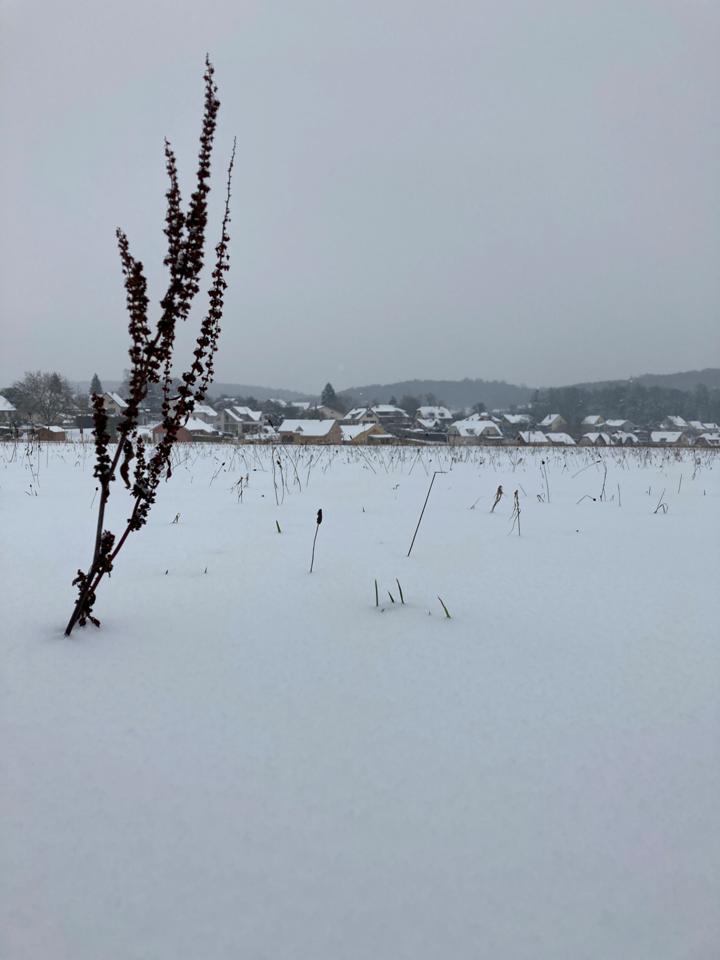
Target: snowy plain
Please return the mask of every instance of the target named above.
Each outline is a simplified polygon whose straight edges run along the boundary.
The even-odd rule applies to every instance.
[[[174,475],[162,488],[146,529],[131,537],[96,602],[102,625],[61,635],[72,606],[74,572],[88,563],[95,521],[92,447],[79,444],[0,445],[0,503],[2,608],[0,957],[15,960],[706,960],[720,956],[720,458],[716,452],[457,448],[266,448],[188,444],[177,448]],[[115,530],[129,511],[118,482],[106,525]],[[434,471],[438,471],[411,557],[407,551]],[[323,508],[313,574],[308,573],[317,508]],[[512,525],[512,493],[519,490],[522,535]],[[506,495],[490,513],[499,483]]]

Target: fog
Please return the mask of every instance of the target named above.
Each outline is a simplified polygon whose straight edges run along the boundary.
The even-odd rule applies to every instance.
[[[215,65],[222,104],[215,158],[215,190],[209,241],[216,242],[224,167],[237,134],[238,159],[234,186],[230,285],[215,377],[224,380],[318,391],[328,379],[338,388],[415,377],[482,377],[545,385],[719,365],[720,245],[719,6],[702,0],[435,2],[426,0],[251,2],[5,2],[2,8],[2,201],[0,387],[34,368],[58,369],[72,379],[121,377],[128,351],[124,299],[113,230],[126,228],[135,254],[146,264],[155,302],[162,294],[164,190],[163,136],[172,139],[188,193],[201,115],[203,57],[208,50]]]

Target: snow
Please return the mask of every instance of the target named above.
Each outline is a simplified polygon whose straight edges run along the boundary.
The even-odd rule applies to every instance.
[[[547,427],[551,426],[556,420],[561,419],[560,414],[555,413],[553,414],[549,414],[542,420],[540,422],[537,426],[543,427]]]
[[[650,441],[654,444],[676,444],[682,439],[682,432],[678,431],[652,431],[650,434]]]
[[[198,403],[196,402],[193,409],[194,413],[201,416],[217,417],[218,415],[217,411],[209,405],[202,403]]]
[[[197,418],[191,417],[183,424],[187,430],[193,432],[202,432],[210,434],[217,433],[216,429],[206,422]]]
[[[553,444],[571,446],[575,445],[574,439],[566,433],[562,432],[548,432],[545,436],[547,441]]]
[[[127,407],[127,403],[120,395],[115,392],[109,392],[106,394],[120,409],[124,409]]]
[[[278,430],[278,434],[287,433],[299,433],[307,437],[322,437],[326,436],[337,422],[333,419],[316,420],[308,419],[304,420],[292,419],[284,419]]]
[[[15,412],[16,409],[13,404],[2,395],[0,395],[0,413],[10,413]]]
[[[525,444],[547,444],[547,439],[546,434],[541,431],[520,431],[519,436]]]
[[[714,959],[720,939],[720,746],[718,738],[720,461],[716,450],[469,447],[276,447],[182,444],[145,529],[131,536],[95,606],[104,624],[63,638],[76,568],[86,564],[94,530],[93,444],[0,445],[0,550],[3,761],[0,782],[0,955],[11,960],[371,960],[691,960]],[[118,529],[129,509],[120,481],[111,498],[110,525]],[[407,550],[434,472],[434,483],[411,556]],[[323,509],[312,576],[308,571],[317,508]],[[510,521],[515,489],[522,505],[520,537]],[[498,484],[506,494],[490,514]]]
[[[246,406],[236,406],[226,407],[224,412],[233,419],[240,422],[260,422],[263,416],[262,412],[253,410]]]
[[[450,430],[452,433],[462,437],[476,437],[485,436],[489,438],[501,439],[503,435],[501,431],[495,423],[489,420],[483,420],[477,419],[473,416],[463,420],[458,420],[451,424]]]
[[[452,420],[452,413],[445,406],[420,406],[417,410],[416,415],[419,420],[433,421],[444,420]]]

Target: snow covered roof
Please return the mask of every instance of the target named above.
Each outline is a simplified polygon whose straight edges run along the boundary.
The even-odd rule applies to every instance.
[[[290,405],[297,409],[304,410],[308,410],[312,404],[307,401],[292,401]]]
[[[351,409],[345,416],[345,419],[355,420],[359,420],[368,413],[368,407],[359,407]]]
[[[688,424],[686,420],[679,416],[666,416],[666,421],[676,428],[681,429],[687,428]]]
[[[12,412],[16,410],[13,404],[3,396],[0,394],[0,412]]]
[[[196,403],[194,406],[194,413],[214,417],[218,416],[217,412],[210,406],[206,404],[202,403]]]
[[[557,413],[552,414],[548,414],[539,424],[539,426],[551,426],[553,422],[557,419],[561,417],[561,415]]]
[[[278,429],[278,433],[296,433],[306,436],[319,437],[326,436],[338,421],[332,419],[318,420],[286,419],[282,423]]]
[[[582,421],[582,425],[591,426],[598,426],[604,422],[602,415],[589,415],[584,417]]]
[[[626,424],[630,422],[624,419],[610,419],[605,422],[605,426],[609,428],[622,428]]]
[[[678,442],[682,436],[682,431],[652,431],[650,434],[650,439],[652,443],[661,443],[670,444]]]
[[[520,439],[527,444],[542,444],[547,442],[547,435],[541,431],[521,431],[519,434]]]
[[[590,443],[594,445],[600,444],[611,445],[611,439],[610,435],[604,432],[590,432],[583,435]]]
[[[438,427],[443,426],[443,421],[439,419],[426,419],[417,417],[417,423],[421,425],[425,430],[432,429]]]
[[[575,445],[574,439],[566,433],[562,432],[550,432],[545,435],[547,440],[551,443],[559,445]]]
[[[262,411],[255,411],[246,406],[232,406],[225,409],[225,413],[238,422],[248,422],[246,421],[259,422],[262,418]]]
[[[469,417],[463,420],[456,421],[451,425],[450,429],[454,434],[464,437],[485,436],[489,437],[502,438],[502,432],[495,423],[490,420],[482,420]]]
[[[502,418],[509,424],[515,426],[525,425],[530,423],[530,417],[526,414],[515,414],[507,413],[502,415]]]
[[[639,441],[637,435],[631,432],[617,431],[611,436],[616,443],[624,444],[631,443],[638,443]]]
[[[110,398],[114,403],[122,409],[125,409],[127,406],[127,402],[115,392],[106,392],[105,396]]]
[[[403,417],[407,417],[408,415],[405,410],[396,406],[388,404],[376,404],[371,409],[373,413],[380,414],[396,414]]]
[[[372,423],[366,423],[362,424],[341,424],[342,440],[350,441],[360,436],[368,431],[381,429],[382,431],[381,436],[389,437],[390,435],[376,425]]]
[[[696,439],[698,439],[698,441],[702,440],[709,446],[720,446],[720,433],[710,433],[706,432]]]
[[[452,420],[452,413],[444,406],[419,406],[417,412],[417,418],[420,420]]]
[[[213,426],[199,419],[191,417],[186,422],[184,425],[189,432],[202,432],[211,434],[217,432]]]

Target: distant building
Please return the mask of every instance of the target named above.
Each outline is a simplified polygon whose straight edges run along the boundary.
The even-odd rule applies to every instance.
[[[480,419],[477,414],[467,418],[453,422],[448,429],[448,443],[454,445],[478,444],[486,442],[497,443],[503,441],[503,434],[497,424],[488,419]]]
[[[679,431],[651,431],[650,436],[650,443],[654,445],[666,446],[673,445],[687,445],[689,440],[688,433]]]
[[[364,444],[372,441],[376,443],[382,440],[389,442],[395,439],[391,434],[387,433],[381,425],[376,423],[361,423],[357,424],[343,424],[340,426],[342,439],[342,443],[359,444]]]
[[[566,430],[568,425],[566,420],[559,414],[548,414],[537,426],[547,432],[560,432]]]
[[[549,432],[545,435],[547,440],[551,445],[558,446],[572,446],[576,445],[574,439],[570,435],[565,432]]]
[[[610,435],[603,432],[588,432],[581,437],[578,443],[583,446],[610,446],[612,442]]]
[[[220,416],[216,410],[211,406],[205,403],[195,403],[193,410],[193,418],[203,421],[215,427],[219,426],[220,420]]]
[[[537,430],[535,431],[522,431],[517,434],[516,440],[521,445],[544,445],[548,443],[547,435],[541,431]]]
[[[277,432],[282,443],[310,444],[326,444],[341,443],[343,439],[340,423],[335,419],[319,420],[309,420],[286,419],[279,427]]]
[[[604,418],[600,415],[587,415],[581,422],[581,427],[595,428],[596,429],[600,427],[604,424]]]
[[[39,426],[35,428],[34,433],[36,439],[41,441],[58,442],[63,442],[67,439],[65,431],[61,426]]]
[[[179,427],[176,436],[178,442],[210,441],[218,439],[218,434],[216,430],[204,421],[190,417],[185,424]],[[162,439],[165,433],[165,429],[163,424],[158,424],[151,428],[151,434],[154,441],[157,442]]]
[[[14,405],[8,400],[4,396],[0,395],[0,424],[8,424],[14,422],[17,418],[17,411]]]
[[[246,406],[235,405],[224,408],[220,415],[220,428],[223,433],[238,436],[247,433],[256,432],[259,426],[265,423],[265,416],[261,411],[253,410]]]
[[[124,413],[128,405],[126,401],[116,393],[112,392],[106,392],[101,395],[104,409],[108,416],[119,416]]]

